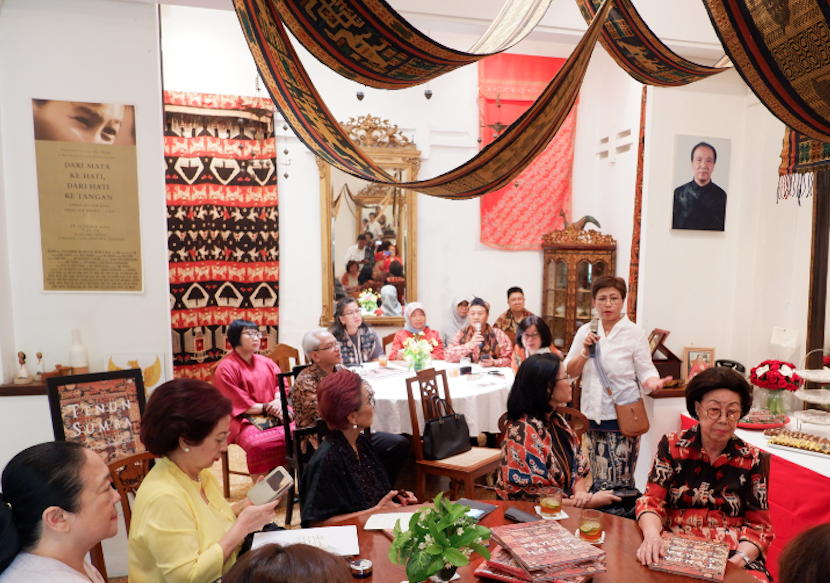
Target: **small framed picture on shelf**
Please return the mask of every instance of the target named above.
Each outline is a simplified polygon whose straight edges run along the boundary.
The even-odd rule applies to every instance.
[[[681,371],[683,381],[687,383],[696,375],[714,365],[715,361],[715,348],[684,347]]]
[[[655,328],[651,333],[648,340],[651,354],[654,356],[657,349],[665,340],[669,336],[670,332],[666,330],[658,329]]]

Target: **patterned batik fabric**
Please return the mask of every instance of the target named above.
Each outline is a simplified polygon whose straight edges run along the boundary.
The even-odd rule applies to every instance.
[[[650,29],[637,12],[630,0],[615,0],[600,38],[601,44],[622,69],[639,82],[644,84],[664,87],[681,86],[710,77],[728,69],[710,67],[696,64],[681,57],[669,49]],[[602,4],[603,0],[577,0],[580,11],[588,24],[592,21],[597,10]]]
[[[634,487],[634,474],[639,453],[640,437],[628,437],[617,431],[596,431],[590,430],[582,435],[588,455],[592,478],[592,491],[629,487]]]
[[[760,0],[749,2],[742,0],[704,0],[712,23],[724,48],[736,69],[750,88],[769,111],[789,127],[816,140],[830,142],[830,60],[828,56],[828,37],[830,33],[830,4],[825,0],[802,0],[798,1]]]
[[[509,309],[500,315],[495,322],[494,327],[506,332],[511,332],[516,333],[518,323],[525,318],[534,315],[530,312],[524,309],[521,318],[518,322],[513,316],[512,311]]]
[[[212,367],[230,348],[226,339],[227,325],[235,319],[242,318],[257,323],[264,334],[260,348],[263,353],[276,346],[278,331],[279,255],[278,230],[279,225],[275,145],[271,125],[272,103],[266,99],[167,92],[164,99],[169,106],[199,107],[204,114],[195,115],[166,111],[165,153],[168,226],[168,251],[174,363],[175,376],[210,380]],[[235,111],[265,112],[266,122],[251,120],[240,126]]]
[[[673,532],[689,534],[727,543],[733,551],[744,540],[753,543],[765,556],[774,537],[770,520],[766,483],[758,449],[733,436],[717,459],[711,460],[702,447],[699,424],[689,429],[664,436],[659,443],[654,463],[644,495],[637,501],[637,517],[649,511],[659,516],[665,527]]]
[[[339,0],[335,1],[293,0],[277,3],[281,18],[297,40],[321,62],[340,75],[368,86],[386,89],[399,89],[417,85],[515,45],[531,32],[547,11],[552,0],[513,0],[506,3],[502,11],[468,53],[454,50],[432,40],[412,26],[383,0]]]
[[[496,487],[499,498],[506,500],[516,500],[537,501],[544,496],[562,489],[568,495],[572,494],[574,483],[588,474],[588,463],[583,454],[579,439],[567,422],[559,413],[552,413],[553,426],[536,418],[525,416],[509,425],[502,446],[502,459]],[[563,460],[570,465],[570,481],[567,477]],[[559,436],[558,442],[553,432],[558,430]]]
[[[575,102],[591,56],[611,3],[604,5],[560,71],[526,113],[502,133],[498,139],[467,163],[438,177],[422,181],[401,183],[384,171],[348,137],[347,133],[325,105],[296,54],[271,0],[234,0],[241,27],[265,85],[284,118],[301,141],[323,161],[348,173],[372,182],[387,184],[397,184],[431,196],[454,199],[472,198],[501,188],[512,182],[548,144],[562,125]]]
[[[576,110],[574,106],[551,141],[529,166],[508,185],[482,197],[480,207],[480,242],[495,248],[514,250],[540,249],[543,235],[564,226],[565,216],[570,216]],[[564,59],[510,54],[502,54],[479,63],[479,108],[481,145],[485,147],[494,141],[498,124],[509,125],[529,109],[564,63]]]

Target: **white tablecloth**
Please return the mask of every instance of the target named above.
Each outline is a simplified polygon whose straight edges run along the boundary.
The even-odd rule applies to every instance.
[[[498,420],[506,410],[506,400],[515,376],[510,368],[483,368],[473,365],[474,375],[451,378],[447,372],[450,394],[455,412],[465,414],[471,437],[475,437],[481,432],[498,433]],[[400,373],[383,378],[373,378],[373,374],[386,374],[377,363],[369,363],[355,370],[367,379],[375,393],[375,404],[372,430],[400,434],[411,434],[412,430],[405,379],[414,377],[416,373],[406,371],[403,365],[390,361],[388,368]],[[414,388],[413,395],[415,399],[419,425],[423,432],[423,413],[418,389]],[[433,365],[436,370],[449,369],[460,365],[434,360]],[[500,372],[502,376],[487,373],[489,371]]]

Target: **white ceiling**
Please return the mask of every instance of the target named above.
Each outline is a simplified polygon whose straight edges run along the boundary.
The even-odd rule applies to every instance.
[[[654,32],[671,48],[685,57],[706,64],[712,64],[724,53],[711,25],[702,2],[698,0],[638,0],[636,6],[643,18]],[[427,34],[443,32],[480,35],[498,14],[502,6],[508,0],[388,0],[390,4],[415,26]],[[549,10],[529,39],[537,41],[574,45],[587,27],[578,10],[575,0],[553,0]],[[133,2],[156,5],[161,4],[233,11],[232,0],[109,0]],[[453,47],[463,51],[467,47]]]

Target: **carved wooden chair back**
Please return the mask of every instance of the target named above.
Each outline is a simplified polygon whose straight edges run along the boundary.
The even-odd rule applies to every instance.
[[[285,344],[278,344],[266,355],[270,358],[279,366],[281,372],[286,372],[291,371],[293,366],[299,366],[303,363],[300,362],[299,351],[295,348]],[[293,358],[294,364],[291,364],[291,359]]]
[[[122,509],[127,533],[129,533],[131,521],[131,495],[133,500],[138,489],[152,467],[153,461],[157,456],[149,452],[145,452],[127,457],[108,464],[113,482],[121,498]]]

